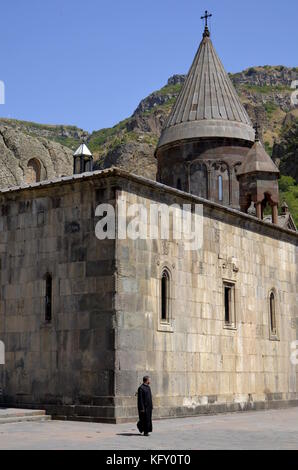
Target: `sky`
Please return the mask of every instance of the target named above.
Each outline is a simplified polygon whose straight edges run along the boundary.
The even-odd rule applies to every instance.
[[[187,73],[202,36],[203,22],[200,18],[206,9],[213,14],[210,25],[213,43],[228,72],[236,72],[255,65],[273,65],[298,66],[298,0],[203,0],[8,0],[0,0],[0,79],[5,85],[5,104],[0,106],[0,116],[42,123],[74,125],[89,131],[112,126],[133,113],[141,99],[165,85],[169,77],[178,73]]]

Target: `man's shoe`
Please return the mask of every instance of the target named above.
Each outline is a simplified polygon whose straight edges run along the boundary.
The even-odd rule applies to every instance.
[[[144,437],[148,437],[150,435],[148,433],[144,433]]]

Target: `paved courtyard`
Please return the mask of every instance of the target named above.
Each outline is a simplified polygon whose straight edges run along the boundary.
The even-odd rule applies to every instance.
[[[71,422],[48,421],[42,422],[26,422],[0,425],[0,449],[71,449],[134,450],[152,450],[229,449],[298,449],[298,408],[284,410],[243,413],[159,421],[154,422],[155,432],[148,438],[139,435],[134,424],[125,424],[117,425]]]

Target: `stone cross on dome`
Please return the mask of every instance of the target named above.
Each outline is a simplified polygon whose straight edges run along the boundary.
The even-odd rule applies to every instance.
[[[210,36],[210,33],[208,27],[208,19],[212,17],[213,15],[206,10],[205,13],[205,15],[200,18],[203,20],[205,20],[205,28],[203,36],[204,37]]]

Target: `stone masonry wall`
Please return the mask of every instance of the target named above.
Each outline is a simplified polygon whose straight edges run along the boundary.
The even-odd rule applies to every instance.
[[[116,346],[116,416],[120,422],[136,416],[134,393],[145,372],[151,375],[155,407],[155,417],[182,416],[208,412],[264,408],[268,406],[280,406],[298,399],[296,375],[296,368],[290,362],[291,344],[296,338],[297,298],[297,236],[290,237],[247,217],[209,205],[204,205],[204,241],[202,249],[191,252],[185,251],[182,241],[130,240],[118,240],[116,261],[118,270],[116,306],[118,331]],[[144,204],[149,211],[150,203],[182,204],[191,202],[186,196],[176,196],[165,191],[149,189],[139,185],[127,184],[117,196],[127,198],[127,204]],[[171,303],[172,307],[172,328],[163,328],[159,321],[161,297],[160,292],[161,275],[164,265],[170,271],[172,279]],[[236,329],[225,328],[223,280],[235,282]],[[272,288],[276,294],[278,340],[270,340],[269,319],[269,295]]]
[[[2,369],[1,386],[4,392],[5,403],[15,406],[46,407],[52,413],[58,415],[92,415],[103,420],[113,416],[112,397],[114,393],[114,341],[113,328],[114,268],[114,241],[98,241],[95,236],[95,208],[99,202],[113,202],[113,192],[97,183],[79,182],[17,192],[0,196],[0,236],[1,270],[0,337],[6,345],[6,364]],[[53,279],[52,324],[45,323],[45,276],[49,272]]]
[[[151,375],[156,417],[193,415],[199,413],[260,408],[298,404],[296,367],[290,363],[291,342],[298,338],[297,317],[297,236],[248,216],[210,203],[204,202],[204,241],[202,249],[187,252],[181,241],[145,240],[98,240],[95,235],[95,208],[102,202],[116,204],[116,199],[126,197],[128,203],[142,203],[149,209],[151,203],[182,204],[200,202],[197,198],[114,169],[105,172],[52,184],[46,183],[31,189],[0,193],[0,338],[6,345],[6,365],[0,367],[0,386],[4,392],[4,403],[13,406],[41,407],[58,416],[114,422],[135,420],[137,413],[135,392],[145,372]],[[160,285],[163,266],[168,268],[171,278],[171,320],[169,326],[160,323]],[[235,283],[236,328],[225,328],[223,280]],[[53,317],[50,325],[45,322],[45,277],[48,272],[53,276]],[[273,290],[276,296],[278,339],[271,338],[269,328],[269,294]]]

